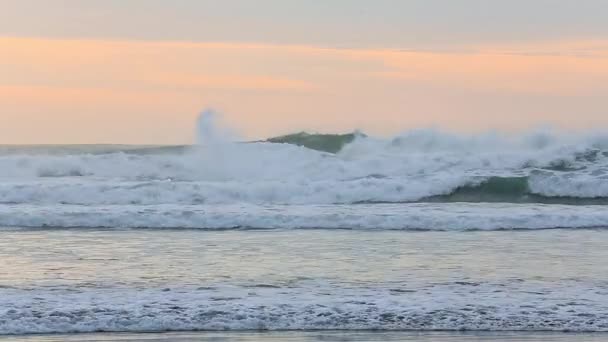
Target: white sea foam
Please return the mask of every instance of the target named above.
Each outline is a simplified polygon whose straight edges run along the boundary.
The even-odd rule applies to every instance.
[[[78,288],[28,289],[0,288],[0,334],[93,332],[98,331],[121,331],[256,330],[352,329],[407,330],[435,330],[608,331],[608,293],[605,287],[568,282],[549,286],[532,282],[513,281],[504,283],[477,283],[455,282],[414,289],[400,286],[368,288],[335,288],[322,286],[271,288],[266,285],[247,287],[228,286],[218,287],[187,287],[148,289],[113,288],[99,289]]]
[[[264,206],[248,205],[207,205],[203,206],[183,205],[158,205],[82,206],[66,205],[58,206],[0,205],[0,226],[5,227],[108,228],[182,228],[205,229],[354,229],[417,230],[485,230],[518,229],[581,228],[602,228],[608,226],[608,211],[602,206],[537,205],[451,203],[417,203],[413,204],[311,205]]]
[[[538,202],[587,205],[608,203],[608,142],[603,136],[577,137],[543,134],[507,138],[496,135],[461,136],[432,131],[413,131],[391,139],[359,138],[336,155],[287,144],[255,143],[235,143],[221,139],[208,121],[201,121],[201,146],[182,148],[125,149],[121,152],[98,153],[99,149],[61,149],[62,153],[19,153],[14,149],[0,157],[0,225],[36,227],[41,226],[91,227],[96,226],[222,228],[237,226],[266,228],[283,226],[287,228],[316,227],[411,229],[461,229],[534,228],[607,226],[608,222],[600,207],[545,207],[536,205],[522,206],[463,206],[463,213],[449,206],[423,207],[404,205],[392,208],[387,214],[382,207],[344,209],[339,206],[322,209],[320,205],[389,202],[452,201]],[[215,213],[218,204],[241,206],[245,211],[227,214]],[[446,198],[464,188],[470,197]],[[500,179],[496,184],[483,188],[479,186],[492,179]],[[288,205],[304,206],[306,210]]]
[[[0,155],[0,202],[11,203],[125,204],[129,203],[152,204],[241,203],[274,203],[295,204],[350,203],[370,201],[383,202],[415,201],[431,196],[449,194],[458,187],[481,182],[489,177],[530,177],[529,186],[531,193],[548,196],[589,197],[608,197],[608,159],[599,140],[574,143],[517,143],[479,137],[466,140],[428,132],[400,136],[391,140],[377,140],[369,138],[355,142],[336,155],[285,144],[254,143],[248,144],[219,144],[191,149],[180,153],[128,153],[45,155]]]

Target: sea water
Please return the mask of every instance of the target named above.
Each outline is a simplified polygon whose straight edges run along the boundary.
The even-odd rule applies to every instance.
[[[334,154],[288,143],[215,143],[197,147],[119,146],[4,146],[0,151],[0,335],[59,334],[100,332],[131,333],[180,331],[185,341],[191,331],[269,332],[265,337],[301,340],[346,333],[354,339],[365,330],[388,334],[377,340],[388,340],[397,333],[401,340],[427,332],[438,341],[452,333],[608,332],[608,229],[608,140],[600,135],[573,136],[538,134],[504,137],[493,135],[460,136],[431,131],[414,131],[387,140],[358,136]],[[482,335],[455,335],[457,339],[470,340]]]

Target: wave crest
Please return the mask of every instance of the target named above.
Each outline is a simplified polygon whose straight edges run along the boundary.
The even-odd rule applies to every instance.
[[[10,153],[0,154],[0,203],[131,204],[185,204],[242,203],[265,204],[334,204],[372,202],[393,202],[442,201],[587,204],[606,204],[608,195],[608,140],[600,137],[546,137],[507,139],[492,135],[461,136],[429,131],[415,131],[389,139],[379,139],[356,133],[345,135],[327,135],[297,134],[268,140],[281,143],[260,142],[250,143],[219,143],[212,146],[140,147],[119,150],[72,148],[60,147],[61,153],[18,153],[13,149]],[[326,151],[312,150],[317,147]]]

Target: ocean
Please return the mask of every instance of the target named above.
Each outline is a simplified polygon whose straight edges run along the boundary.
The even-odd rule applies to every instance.
[[[172,341],[348,341],[487,341],[608,341],[608,210],[608,137],[597,134],[573,135],[541,133],[504,136],[496,134],[458,135],[420,129],[390,138],[372,138],[360,133],[349,135],[295,135],[251,143],[208,142],[202,146],[130,146],[122,145],[0,146],[0,341],[119,340]]]

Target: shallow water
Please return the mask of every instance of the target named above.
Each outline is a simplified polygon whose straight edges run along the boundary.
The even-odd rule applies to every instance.
[[[342,342],[349,341],[360,342],[387,341],[454,342],[495,341],[506,342],[522,342],[526,341],[533,342],[564,342],[569,341],[592,342],[599,342],[608,341],[608,335],[599,333],[591,334],[579,333],[575,334],[569,333],[512,333],[478,332],[471,333],[463,332],[369,332],[362,331],[347,332],[292,332],[217,332],[141,334],[131,334],[127,333],[113,334],[102,333],[98,334],[77,335],[47,335],[23,337],[0,337],[0,341],[54,342],[73,341],[91,342],[120,341],[173,342],[222,342],[226,341],[247,342],[279,341],[292,342]]]
[[[205,146],[150,147],[134,146],[31,146],[0,147],[0,335],[61,334],[124,332],[208,331],[202,334],[144,335],[140,338],[199,339],[338,339],[345,338],[410,339],[491,338],[601,338],[605,335],[548,335],[540,332],[608,332],[608,210],[608,139],[602,136],[555,136],[544,134],[509,138],[489,135],[457,136],[430,131],[414,131],[390,139],[358,138],[334,154],[286,144],[255,143],[235,144],[217,141]],[[32,336],[31,338],[126,338],[133,335]],[[475,331],[472,335],[430,333],[435,331]],[[523,335],[497,334],[506,331],[527,332]]]
[[[507,330],[608,331],[608,265],[603,261],[608,259],[608,230],[566,230],[443,232],[312,230],[229,231],[161,230],[14,229],[4,231],[0,244],[0,259],[4,261],[0,278],[0,333],[29,333],[115,331],[211,330],[394,329],[439,330]]]

